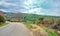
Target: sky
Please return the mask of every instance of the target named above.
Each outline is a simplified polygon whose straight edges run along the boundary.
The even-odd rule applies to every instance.
[[[26,13],[33,14],[46,15],[59,16],[60,16],[60,0],[0,0],[0,10],[6,12],[19,12]]]

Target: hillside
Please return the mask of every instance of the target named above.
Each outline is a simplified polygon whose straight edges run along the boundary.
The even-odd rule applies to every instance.
[[[60,16],[53,16],[43,15],[31,14],[23,13],[19,13],[24,15],[22,16],[21,14],[22,18],[23,16],[25,20],[30,20],[34,21],[38,18],[40,17],[52,19],[53,17],[53,19],[56,18],[60,18]],[[4,15],[8,18],[12,17],[13,19],[14,14],[15,14],[17,13],[7,12],[3,12]]]

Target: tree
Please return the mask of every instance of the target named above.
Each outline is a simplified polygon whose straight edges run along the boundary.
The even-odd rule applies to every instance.
[[[4,22],[6,21],[4,17],[0,15],[0,24],[2,23],[6,23]]]
[[[60,26],[60,19],[57,23],[57,26]]]
[[[52,28],[56,29],[59,29],[60,31],[60,18],[57,19],[57,24]]]
[[[39,17],[36,23],[39,24],[37,25],[43,24],[44,17],[43,19],[43,17]]]

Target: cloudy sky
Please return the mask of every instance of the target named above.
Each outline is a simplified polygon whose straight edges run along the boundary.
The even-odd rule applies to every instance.
[[[4,11],[5,12],[17,12],[30,13],[42,15],[47,15],[60,16],[60,0],[0,0],[0,10]]]

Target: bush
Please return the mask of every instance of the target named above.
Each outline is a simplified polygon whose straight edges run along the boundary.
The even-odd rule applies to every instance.
[[[36,22],[37,25],[39,25],[43,23],[44,18],[42,17],[38,17],[37,21]]]
[[[0,15],[0,24],[2,23],[6,23],[4,22],[6,21],[4,17]]]
[[[60,19],[57,24],[59,27],[60,25]]]

